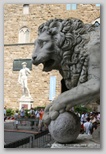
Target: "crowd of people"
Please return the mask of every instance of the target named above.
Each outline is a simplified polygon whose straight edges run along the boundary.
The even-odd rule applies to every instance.
[[[77,113],[80,118],[81,126],[81,133],[84,133],[90,135],[94,132],[94,130],[98,129],[97,128],[99,124],[100,126],[100,112],[91,112],[87,113],[83,113],[81,114]],[[38,127],[38,130],[41,131],[42,131],[42,128],[44,124],[43,123],[42,119],[44,112],[44,110],[43,109],[37,110],[35,111],[32,107],[29,112],[31,118],[36,119],[36,127]],[[23,118],[25,115],[25,113],[23,113],[24,109],[23,111],[23,107],[20,112],[20,116]],[[32,121],[31,124],[31,129],[33,129],[34,123],[34,121]]]
[[[44,109],[41,108],[40,110],[36,109],[35,111],[34,108],[31,108],[28,113],[29,117],[29,119],[31,119],[30,123],[31,129],[35,129],[34,128],[35,125],[37,129],[38,127],[38,131],[41,132],[43,127],[44,127],[44,124],[42,120],[44,112]],[[20,121],[21,125],[26,125],[26,121],[24,121],[25,115],[25,110],[23,106],[20,111],[16,111],[14,115],[15,121],[16,129],[18,129],[19,119],[20,118],[24,120]]]
[[[81,127],[81,131],[79,132],[84,133],[89,135],[91,134],[95,131],[100,124],[100,112],[88,112],[90,113],[85,113],[79,114],[81,113],[76,113],[80,118]],[[34,121],[32,120],[30,122],[31,129],[34,129],[34,125],[38,130],[40,133],[44,127],[47,128],[44,124],[42,119],[43,119],[44,110],[43,108],[34,110],[34,108],[31,108],[28,112],[29,118],[32,119],[34,119]],[[21,124],[22,125],[26,125],[26,121],[24,121],[24,119],[26,115],[25,114],[25,110],[23,106],[20,111],[17,110],[14,115],[16,129],[18,129],[18,126],[20,122]],[[4,107],[4,122],[6,118],[6,107]],[[19,122],[19,118],[23,119],[23,120]]]
[[[84,133],[90,135],[95,131],[100,124],[100,112],[92,112],[88,113],[83,113],[80,115],[81,127],[81,133]]]

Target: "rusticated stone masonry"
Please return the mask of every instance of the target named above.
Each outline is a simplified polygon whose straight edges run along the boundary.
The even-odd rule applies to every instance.
[[[61,18],[63,19],[73,17],[81,19],[84,23],[90,23],[94,20],[100,16],[100,7],[98,7],[94,4],[77,4],[77,9],[75,10],[66,10],[66,4],[34,4],[29,4],[29,14],[23,14],[23,5],[21,4],[5,4],[4,7],[4,45],[7,44],[17,44],[19,40],[19,30],[24,26],[28,27],[28,28],[30,32],[30,39],[29,43],[33,43],[36,38],[37,38],[38,26],[44,22],[52,18]],[[8,108],[12,108],[14,109],[19,108],[19,104],[18,100],[22,95],[22,90],[18,82],[18,71],[13,71],[13,63],[14,59],[27,59],[31,58],[33,49],[35,47],[32,45],[18,45],[14,46],[13,45],[9,46],[4,46],[4,101],[4,105]],[[30,75],[28,79],[28,85],[31,95],[32,96],[34,100],[34,104],[33,105],[34,107],[41,106],[45,106],[50,103],[49,98],[49,88],[50,76],[56,76],[56,97],[60,94],[61,90],[61,84],[60,82],[61,78],[60,74],[56,71],[53,71],[49,73],[43,72],[42,71],[42,65],[38,65],[40,66],[32,66],[32,70]]]

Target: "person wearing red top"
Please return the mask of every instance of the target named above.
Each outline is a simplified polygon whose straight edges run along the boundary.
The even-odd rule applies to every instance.
[[[39,114],[39,130],[41,133],[43,125],[42,119],[44,114],[44,110],[42,109],[40,109]]]

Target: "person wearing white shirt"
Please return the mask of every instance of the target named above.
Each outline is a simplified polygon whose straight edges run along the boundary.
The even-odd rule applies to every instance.
[[[85,120],[87,120],[84,124],[84,130],[87,135],[90,135],[91,133],[91,131],[90,131],[92,128],[92,123],[90,122],[90,118],[89,117]]]

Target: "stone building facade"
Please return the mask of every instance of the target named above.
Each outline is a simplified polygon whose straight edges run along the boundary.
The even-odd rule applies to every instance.
[[[77,3],[76,8],[72,9],[70,4],[29,4],[23,5],[25,4],[5,4],[4,7],[4,105],[8,108],[12,108],[14,109],[19,108],[19,99],[22,95],[22,89],[19,84],[18,81],[18,77],[19,71],[13,71],[13,61],[16,59],[31,59],[32,54],[34,47],[34,45],[32,44],[37,37],[37,30],[39,25],[48,20],[54,18],[60,18],[64,19],[68,18],[73,17],[81,19],[84,23],[90,23],[94,20],[100,16],[100,7],[95,4],[78,4]],[[49,90],[50,84],[50,77],[52,76],[56,76],[56,93],[55,97],[57,97],[61,92],[61,78],[60,74],[56,71],[54,70],[50,72],[42,72],[42,65],[36,66],[31,65],[33,66],[32,67],[31,73],[28,79],[28,85],[31,95],[34,100],[33,107],[41,106],[45,106],[50,103],[49,97],[50,89]],[[20,41],[20,33],[22,28],[27,29],[28,29],[28,39],[26,39],[26,42],[22,42],[22,36]]]

